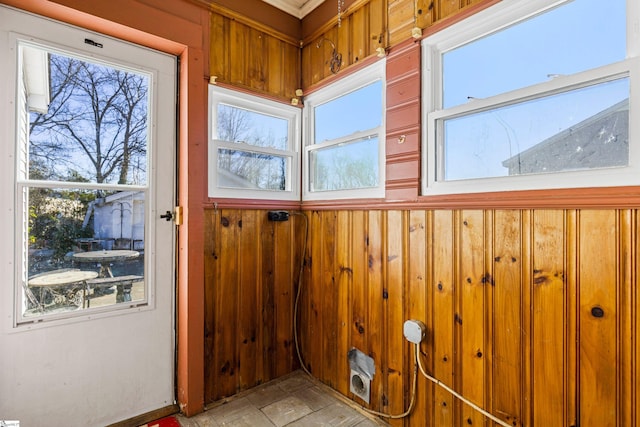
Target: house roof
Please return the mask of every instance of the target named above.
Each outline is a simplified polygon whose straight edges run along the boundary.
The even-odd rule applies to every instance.
[[[515,175],[546,172],[554,172],[570,170],[620,166],[628,165],[628,140],[629,102],[627,98],[569,128],[562,131],[501,163],[509,169],[509,175]]]

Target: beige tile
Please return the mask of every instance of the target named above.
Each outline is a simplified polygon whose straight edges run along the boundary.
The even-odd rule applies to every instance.
[[[303,401],[294,396],[290,396],[262,408],[262,411],[276,426],[281,427],[301,418],[313,412],[310,407],[306,405]]]
[[[363,415],[354,409],[342,403],[335,403],[309,415],[292,423],[289,427],[351,427],[355,426],[366,419]]]
[[[204,412],[193,417],[189,418],[179,415],[176,417],[181,426],[182,427],[219,427],[219,424],[212,418],[208,412]]]
[[[249,401],[256,407],[260,409],[268,405],[286,397],[286,392],[276,384],[272,383],[260,386],[246,396]]]
[[[249,409],[239,417],[220,422],[219,425],[222,427],[274,427],[274,425],[269,419],[266,415],[256,408],[253,407]]]
[[[290,377],[278,383],[281,389],[287,393],[294,393],[302,389],[311,387],[315,385],[313,381],[304,373],[296,373]]]
[[[330,392],[323,390],[317,386],[312,386],[314,387],[300,389],[294,393],[296,397],[303,401],[306,404],[314,411],[316,411],[330,405],[336,401],[335,397],[331,396]]]
[[[223,404],[205,412],[207,414],[221,425],[229,425],[225,423],[235,419],[240,418],[244,415],[253,411],[257,410],[246,397],[242,397],[231,400],[227,403]]]

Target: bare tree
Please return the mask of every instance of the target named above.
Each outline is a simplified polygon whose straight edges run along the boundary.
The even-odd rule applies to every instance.
[[[131,167],[146,167],[148,78],[141,75],[50,53],[51,101],[47,113],[31,113],[31,137],[30,156],[46,164],[61,175],[68,175],[69,164],[77,170],[84,169],[89,177],[93,177],[98,184],[116,181],[120,184],[130,183]]]
[[[221,105],[218,107],[217,126],[218,138],[221,140],[239,143],[238,150],[223,149],[219,151],[218,162],[218,168],[223,169],[244,180],[248,184],[260,189],[279,190],[285,189],[286,173],[286,162],[284,158],[254,151],[250,151],[250,146],[276,148],[278,144],[272,130],[265,131],[256,127],[252,120],[252,113],[243,109]]]

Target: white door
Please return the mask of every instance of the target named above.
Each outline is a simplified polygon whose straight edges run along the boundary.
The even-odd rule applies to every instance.
[[[0,6],[0,420],[19,420],[21,426],[103,426],[174,404],[174,223],[159,217],[174,207],[176,58],[61,23]]]

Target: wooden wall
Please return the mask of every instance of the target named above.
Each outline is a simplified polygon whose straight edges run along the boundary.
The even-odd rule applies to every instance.
[[[267,210],[252,210],[213,209],[205,211],[205,398],[208,403],[289,373],[298,367],[293,342],[293,312],[296,284],[299,278],[299,267],[302,257],[304,218],[293,214],[287,222],[271,222],[267,220]]]
[[[216,82],[230,85],[261,94],[268,95],[289,102],[295,95],[296,89],[300,88],[300,50],[296,39],[280,35],[252,24],[229,12],[225,13],[213,11],[211,15],[210,54],[210,76],[215,77]]]
[[[350,66],[361,62],[366,58],[376,54],[376,48],[388,46],[387,34],[386,29],[387,25],[386,0],[368,0],[364,2],[357,2],[342,15],[341,23],[338,27],[336,17],[326,26],[312,35],[309,39],[302,42],[302,88],[307,88],[316,84],[333,75],[330,68],[330,62],[332,51],[332,42],[337,52],[342,55],[342,65],[340,69],[344,70]]]
[[[637,272],[638,267],[637,210],[393,210],[389,211],[310,211],[310,235],[302,293],[300,336],[305,363],[314,376],[344,394],[349,395],[347,352],[354,346],[374,358],[377,370],[373,381],[371,407],[381,412],[401,413],[409,402],[412,350],[401,332],[404,320],[419,319],[427,325],[427,337],[420,355],[430,373],[513,426],[636,426],[638,399]],[[392,425],[421,426],[485,425],[483,416],[452,398],[450,394],[420,378],[417,405],[410,418]]]
[[[376,365],[370,408],[389,413],[402,413],[410,398],[412,352],[402,333],[403,321],[416,318],[427,324],[427,337],[419,352],[428,372],[513,426],[628,426],[636,424],[639,400],[637,283],[639,218],[637,210],[605,210],[336,210],[307,212],[309,231],[299,310],[299,338],[305,365],[315,377],[361,404],[349,393],[347,352],[354,347],[373,357]],[[292,333],[293,306],[305,231],[304,218],[293,214],[288,222],[268,222],[265,210],[207,210],[206,247],[206,394],[208,403],[287,373],[298,367]],[[419,379],[417,404],[411,416],[392,425],[437,426],[483,425],[484,417],[423,378]]]
[[[353,208],[306,211],[310,228],[300,304],[300,341],[306,367],[322,381],[349,397],[347,351],[355,346],[375,359],[376,369],[370,407],[381,412],[402,413],[410,400],[411,348],[402,335],[402,323],[408,319],[421,319],[427,326],[427,338],[419,351],[430,373],[513,426],[629,426],[638,424],[640,398],[637,296],[639,218],[637,209],[478,209],[430,208],[430,200],[418,197],[420,147],[419,48],[408,41],[413,23],[414,0],[387,0],[386,12],[377,13],[383,1],[358,2],[339,28],[330,25],[310,38],[302,47],[302,87],[312,87],[331,77],[327,62],[328,46],[318,50],[315,43],[326,36],[338,46],[348,67],[375,53],[380,24],[393,48],[388,59],[387,162],[387,210]],[[205,257],[206,313],[206,399],[210,402],[289,372],[297,367],[292,330],[293,304],[305,224],[299,215],[279,224],[266,221],[266,209],[211,209],[206,211]],[[418,402],[411,416],[391,424],[410,426],[484,425],[485,418],[421,377],[418,386]],[[495,0],[418,0],[417,26],[427,29]],[[239,86],[252,87],[249,55],[237,72]],[[389,174],[391,167],[403,172]],[[410,200],[410,208],[401,205]]]

